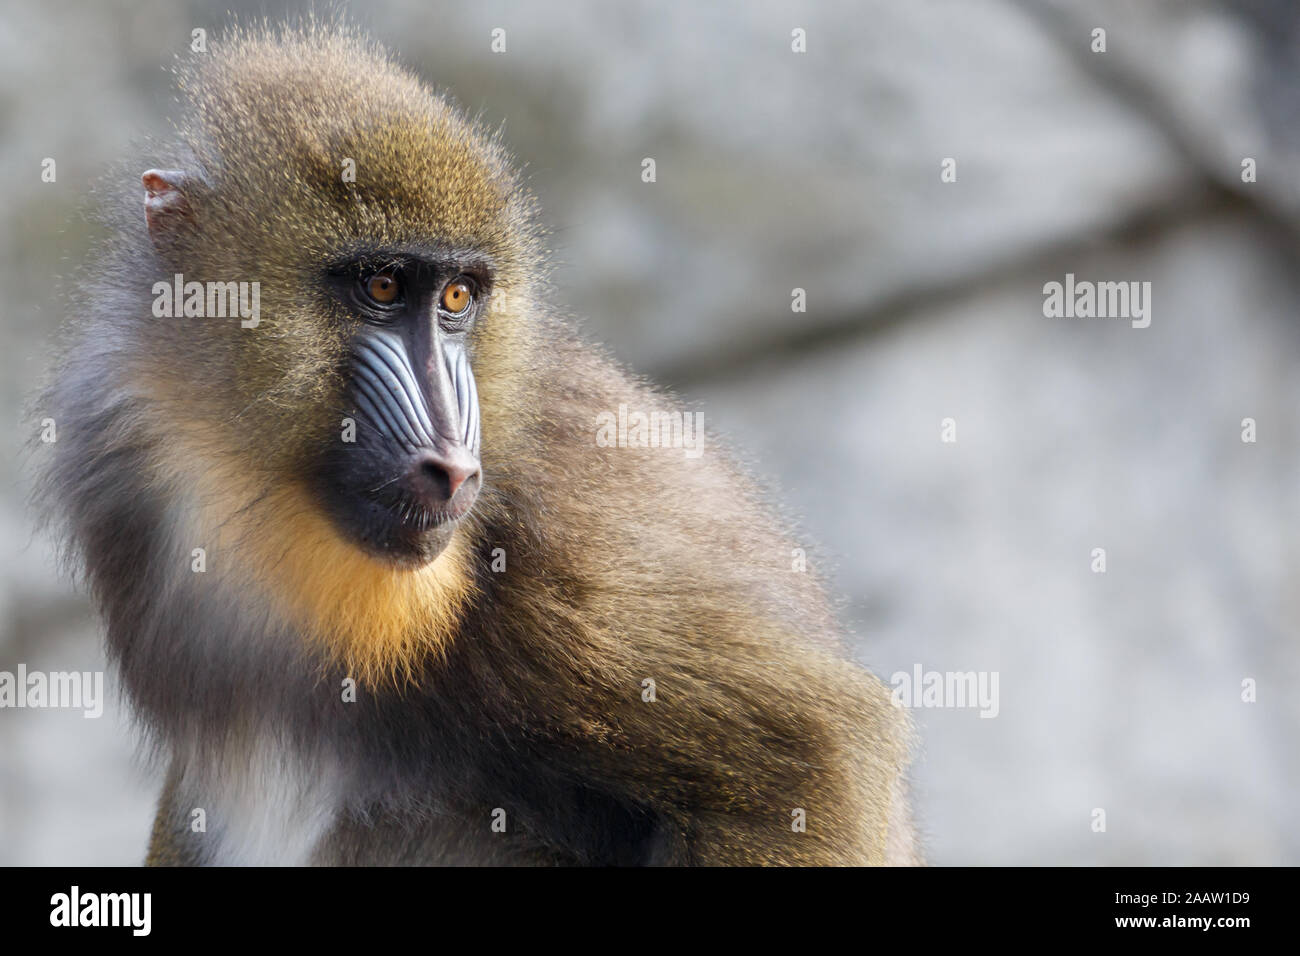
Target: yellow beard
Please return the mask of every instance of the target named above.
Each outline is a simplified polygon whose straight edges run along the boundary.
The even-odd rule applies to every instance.
[[[473,589],[463,532],[456,531],[446,549],[432,562],[417,569],[399,569],[375,559],[341,536],[305,488],[293,484],[267,494],[255,487],[242,468],[225,456],[214,456],[213,442],[180,439],[174,432],[163,446],[171,452],[159,467],[160,482],[175,491],[187,490],[175,500],[191,502],[186,519],[176,530],[184,554],[197,547],[205,548],[207,572],[242,594],[258,595],[272,615],[295,626],[326,662],[341,666],[361,684],[398,683],[411,677],[418,664],[445,654]],[[226,467],[215,466],[214,457],[225,459]]]

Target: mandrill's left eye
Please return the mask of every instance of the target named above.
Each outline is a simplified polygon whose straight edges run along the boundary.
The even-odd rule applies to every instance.
[[[362,283],[366,296],[375,304],[381,306],[392,306],[400,301],[402,293],[402,286],[398,276],[393,270],[385,270],[365,277]]]
[[[474,280],[467,276],[461,275],[452,280],[445,286],[440,299],[441,308],[447,313],[454,316],[465,313],[473,302],[475,291]]]

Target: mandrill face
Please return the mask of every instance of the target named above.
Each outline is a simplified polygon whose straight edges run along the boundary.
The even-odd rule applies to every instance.
[[[483,490],[485,451],[504,430],[522,427],[526,416],[494,413],[522,403],[511,390],[527,348],[530,308],[511,312],[506,302],[529,303],[541,269],[533,202],[497,142],[376,50],[341,36],[263,40],[236,35],[220,57],[197,62],[181,80],[193,108],[172,168],[148,170],[143,176],[147,227],[157,252],[157,278],[257,284],[261,311],[257,322],[158,322],[149,329],[168,408],[176,421],[208,424],[193,440],[209,470],[223,460],[242,475],[221,478],[221,492],[246,524],[270,510],[267,490],[294,488],[291,501],[279,490],[273,522],[300,515],[327,528],[329,541],[392,571],[421,569],[442,555]],[[269,540],[304,540],[303,522],[282,532],[258,529]]]
[[[343,376],[346,416],[337,438],[324,450],[318,474],[321,498],[340,531],[375,556],[399,565],[420,565],[435,559],[447,545],[456,523],[472,508],[481,485],[479,400],[468,344],[494,275],[485,257],[473,252],[451,252],[433,247],[405,246],[371,250],[362,258],[344,258],[329,269],[327,281],[339,303],[354,319]]]

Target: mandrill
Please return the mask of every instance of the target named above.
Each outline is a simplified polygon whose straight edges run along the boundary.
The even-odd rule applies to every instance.
[[[112,660],[166,773],[147,858],[148,864],[747,864],[842,865],[918,862],[903,779],[911,743],[908,721],[879,679],[846,659],[825,596],[810,575],[792,570],[792,543],[743,473],[722,456],[598,441],[596,424],[623,406],[649,413],[669,401],[580,339],[550,302],[547,253],[533,201],[499,143],[349,27],[313,25],[289,29],[234,30],[178,72],[184,111],[174,140],[140,161],[109,211],[112,237],[83,285],[83,307],[40,407],[60,428],[41,485],[105,621]]]

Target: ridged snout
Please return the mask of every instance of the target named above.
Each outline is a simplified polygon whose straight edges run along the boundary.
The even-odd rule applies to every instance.
[[[400,335],[388,330],[375,330],[362,337],[354,346],[353,378],[356,404],[362,418],[385,438],[399,463],[398,478],[405,490],[427,509],[456,517],[471,505],[478,489],[480,428],[476,384],[465,349],[453,342],[434,342],[430,361],[412,362],[410,348]]]

